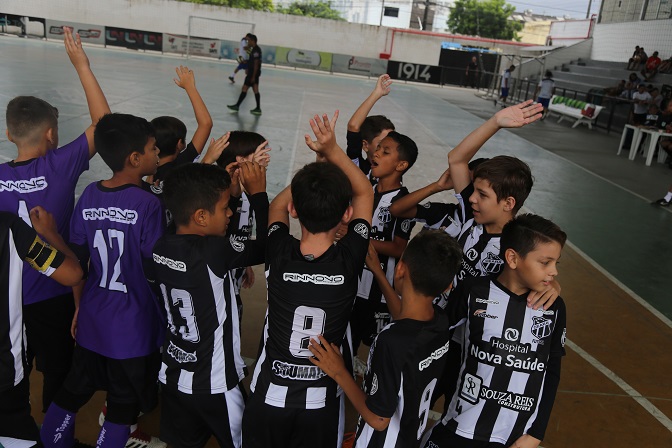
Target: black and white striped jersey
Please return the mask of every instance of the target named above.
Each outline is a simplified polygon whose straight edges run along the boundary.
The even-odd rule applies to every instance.
[[[36,232],[17,215],[6,212],[0,212],[0,391],[6,390],[16,385],[23,379],[27,365],[22,308],[22,278],[24,262],[48,277],[64,262],[64,255],[44,243],[39,237]]]
[[[377,191],[377,186],[373,186],[374,192],[374,209],[371,230],[371,240],[392,242],[396,236],[408,240],[414,224],[412,219],[397,218],[391,215],[389,208],[394,201],[408,194],[407,188],[403,187],[382,193]],[[359,279],[357,297],[380,303],[386,303],[382,292],[371,271],[364,265]],[[395,267],[398,260],[392,257],[379,254],[379,261],[389,283],[393,284]]]
[[[245,243],[252,238],[252,234],[255,216],[250,204],[247,194],[243,192],[229,224],[228,233],[231,236],[237,241]],[[245,267],[233,269],[230,275],[234,280],[234,284],[236,295],[240,294],[243,279],[245,272]]]
[[[263,347],[255,369],[251,387],[254,394],[262,394],[265,403],[271,406],[285,408],[318,409],[335,402],[337,398],[337,384],[309,360],[312,355],[308,348],[311,339],[321,334],[330,342],[340,346],[343,342],[356,294],[357,276],[361,270],[367,253],[370,228],[365,220],[357,219],[350,222],[347,235],[317,258],[301,253],[299,240],[290,235],[288,225],[279,222],[273,223],[269,229],[266,257],[266,272],[268,295],[268,307],[263,338]]]
[[[416,215],[414,219],[416,222],[425,223],[425,228],[436,229],[444,231],[453,238],[457,238],[461,230],[461,210],[459,204],[435,202],[428,202],[416,205]]]
[[[557,365],[558,372],[551,372],[559,381],[559,360],[565,353],[564,346],[566,335],[566,311],[564,301],[559,297],[548,310],[534,310],[527,306],[527,293],[519,296],[512,293],[491,276],[462,281],[450,299],[448,311],[451,323],[465,324],[465,338],[458,384],[447,412],[441,422],[447,430],[467,439],[510,445],[525,432],[542,440],[557,388],[545,388],[550,364]]]
[[[163,297],[168,323],[168,331],[164,343],[159,380],[168,387],[187,394],[216,394],[225,392],[235,387],[245,375],[245,367],[240,350],[240,324],[233,280],[229,274],[232,268],[263,263],[265,237],[242,242],[228,236],[202,236],[190,234],[177,234],[163,236],[153,247],[153,272],[147,274]],[[260,228],[265,230],[267,222],[268,199],[265,192],[251,196],[250,200],[258,218]]]
[[[355,448],[411,448],[418,447],[427,423],[430,410],[432,394],[445,365],[445,357],[449,344],[449,321],[447,315],[435,306],[435,315],[432,321],[425,322],[408,319],[402,319],[391,323],[379,333],[370,349],[367,372],[364,379],[364,390],[367,395],[366,406],[378,416],[391,419],[388,427],[382,431],[376,431],[360,417],[357,426]]]

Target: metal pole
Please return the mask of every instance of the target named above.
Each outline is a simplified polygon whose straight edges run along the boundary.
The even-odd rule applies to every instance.
[[[590,13],[592,4],[592,0],[589,0],[588,7],[586,15],[586,19],[589,19],[590,17]]]
[[[191,30],[192,16],[189,16],[188,19],[188,33],[187,40],[186,57],[187,61],[189,59],[190,43]]]

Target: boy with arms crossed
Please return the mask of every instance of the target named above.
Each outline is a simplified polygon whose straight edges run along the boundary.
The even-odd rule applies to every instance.
[[[160,305],[146,280],[143,266],[152,258],[152,248],[163,232],[162,211],[159,199],[141,188],[142,178],[155,173],[159,160],[152,127],[145,119],[125,114],[107,114],[99,121],[95,133],[95,143],[103,160],[114,173],[110,179],[90,184],[84,191],[75,208],[71,224],[70,241],[82,264],[88,264],[89,273],[73,323],[76,328],[76,345],[72,366],[64,384],[46,413],[40,436],[45,447],[66,448],[73,445],[75,415],[97,390],[107,390],[107,414],[97,443],[98,447],[124,447],[139,412],[151,409],[156,403],[156,381],[160,358],[158,351],[162,343],[166,325]]]
[[[451,295],[448,311],[452,325],[465,324],[465,342],[457,389],[441,422],[434,427],[425,446],[429,448],[445,448],[457,446],[468,448],[536,448],[544,436],[560,378],[561,357],[565,355],[564,345],[566,337],[566,312],[563,300],[558,296],[551,307],[535,310],[526,305],[530,291],[544,292],[557,274],[557,265],[567,236],[556,224],[538,216],[525,214],[517,217],[505,225],[502,232],[500,256],[505,260],[504,267],[499,276],[481,277],[462,281]]]
[[[341,386],[360,415],[354,444],[355,448],[380,448],[387,447],[410,448],[418,447],[427,422],[433,390],[445,365],[445,355],[450,341],[448,316],[432,303],[433,299],[450,286],[451,278],[457,272],[462,254],[455,240],[442,231],[430,230],[417,236],[410,241],[395,270],[395,292],[388,283],[380,267],[376,267],[375,251],[371,249],[367,261],[385,292],[394,320],[379,333],[371,347],[363,392],[345,367],[336,345],[330,344],[321,334],[318,342],[312,338],[310,348],[314,356],[311,360]]]
[[[252,394],[246,405],[243,421],[243,444],[245,448],[266,447],[335,447],[342,438],[342,408],[336,383],[310,362],[311,353],[308,348],[310,338],[322,334],[339,345],[343,343],[357,288],[357,275],[362,269],[368,245],[373,193],[369,181],[337,145],[333,128],[337,118],[337,112],[330,123],[326,115],[314,118],[310,123],[318,141],[312,141],[306,136],[307,145],[330,163],[309,163],[295,175],[290,186],[281,192],[270,205],[266,260],[266,273],[268,289],[268,306],[262,351],[256,366],[251,386]],[[289,216],[300,219],[301,240],[292,237],[289,232]],[[348,234],[334,245],[335,235],[340,222],[348,222]]]
[[[165,180],[164,198],[177,226],[176,234],[163,236],[154,246],[151,278],[163,297],[168,319],[168,330],[163,347],[162,362],[158,377],[162,384],[161,438],[176,447],[203,447],[214,433],[220,447],[241,447],[241,426],[245,395],[240,382],[245,376],[245,365],[241,355],[239,318],[233,277],[229,274],[233,268],[262,263],[264,259],[264,242],[267,231],[268,199],[265,190],[265,168],[253,162],[241,162],[232,180],[223,168],[214,165],[189,164],[172,171]],[[238,241],[226,233],[232,212],[231,181],[238,183],[238,175],[248,192],[251,207],[257,219],[257,240]]]
[[[6,105],[7,138],[17,146],[18,154],[14,160],[0,165],[0,210],[20,215],[27,224],[31,224],[28,211],[39,205],[48,208],[56,221],[59,233],[68,241],[69,225],[74,205],[74,190],[80,175],[89,168],[89,159],[95,155],[94,132],[97,121],[110,110],[106,99],[91,69],[88,58],[81,45],[79,34],[73,38],[71,29],[66,27],[64,42],[67,54],[80,79],[86,97],[92,124],[73,142],[59,148],[58,119],[58,110],[46,101],[30,96],[20,96],[13,99]],[[69,332],[75,306],[71,288],[62,285],[26,266],[23,283],[24,317],[28,341],[29,365],[35,356],[37,369],[43,373],[42,411],[46,411],[54,396],[61,387],[70,368],[74,344]]]

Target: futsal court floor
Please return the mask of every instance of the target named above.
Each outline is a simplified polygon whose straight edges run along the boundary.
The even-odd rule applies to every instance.
[[[628,186],[650,184],[652,175],[660,176],[661,195],[672,177],[659,168],[629,170],[628,159],[612,157],[613,163],[623,165],[613,176],[590,166],[590,154],[615,140],[601,132],[555,124],[548,120],[518,131],[498,133],[478,154],[483,156],[514,155],[530,164],[536,182],[524,209],[554,220],[569,234],[558,276],[568,313],[567,351],[556,401],[543,447],[672,447],[672,267],[671,212],[649,205],[651,198]],[[230,114],[225,105],[236,102],[242,81],[241,73],[233,86],[227,79],[234,67],[232,63],[203,60],[189,60],[196,82],[214,120],[213,137],[239,128],[259,132],[270,141],[272,158],[268,173],[268,191],[272,198],[287,184],[296,170],[315,158],[302,141],[311,116],[341,110],[336,135],[344,148],[347,120],[374,86],[374,80],[292,70],[263,67],[260,86],[263,115],[257,118],[248,112],[254,107],[254,96],[250,94],[237,114]],[[437,179],[447,166],[446,153],[496,109],[490,103],[488,107],[466,89],[393,84],[391,94],[380,101],[372,113],[387,115],[401,132],[415,139],[421,151],[417,162],[403,180],[411,191]],[[36,95],[59,107],[59,131],[61,144],[78,137],[90,121],[83,91],[61,43],[0,36],[0,109],[15,95]],[[138,52],[86,47],[92,66],[114,112],[130,113],[150,119],[160,115],[173,115],[185,121],[190,136],[196,125],[187,95],[173,83],[175,66],[187,63],[184,59]],[[257,268],[256,286],[244,292],[243,355],[255,357],[265,310],[265,294],[262,269]],[[99,394],[78,414],[77,435],[84,442],[94,444],[98,429],[97,419],[104,395]],[[77,194],[90,182],[109,177],[109,171],[97,155],[79,181]],[[0,134],[0,162],[14,159],[15,147]],[[158,435],[158,412],[141,417],[141,427]],[[40,375],[32,372],[33,404],[40,403]],[[558,138],[546,139],[553,152],[535,144],[547,133]],[[347,429],[354,429],[354,415],[350,409]],[[38,423],[43,419],[37,405],[32,410]]]

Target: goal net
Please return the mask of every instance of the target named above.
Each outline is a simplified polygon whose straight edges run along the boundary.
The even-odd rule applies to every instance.
[[[254,33],[255,27],[254,23],[243,22],[226,20],[196,16],[189,16],[188,23],[188,34],[187,39],[190,41],[196,41],[206,39],[223,41],[222,45],[226,46],[226,43],[235,44],[236,48],[241,40],[247,33]],[[194,43],[186,45],[186,53],[187,59],[190,55],[199,54],[199,52],[194,50]],[[223,51],[221,56],[227,58],[236,58],[232,55],[228,55],[229,52]]]

